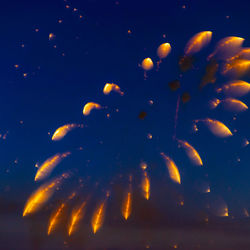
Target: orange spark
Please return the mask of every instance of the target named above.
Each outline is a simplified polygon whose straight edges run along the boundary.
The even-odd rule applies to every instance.
[[[91,223],[92,225],[92,229],[94,234],[99,230],[102,225],[104,220],[104,216],[106,205],[106,201],[103,201],[96,209],[94,212],[93,216],[92,217]]]
[[[164,43],[160,45],[157,49],[157,54],[160,59],[166,58],[171,51],[171,47],[169,43]]]
[[[174,181],[176,183],[181,184],[181,180],[179,171],[174,161],[168,156],[166,156],[162,151],[161,155],[165,161],[166,165],[168,169],[169,175],[173,182]]]
[[[151,58],[145,58],[142,62],[141,67],[142,65],[142,68],[146,71],[148,71],[152,69],[154,65],[153,66],[153,62]]]
[[[248,106],[246,104],[239,100],[232,98],[227,98],[223,100],[220,100],[216,98],[211,101],[210,102],[210,106],[212,109],[218,107],[216,106],[220,105],[227,110],[233,112],[240,112],[244,111],[248,109]]]
[[[102,108],[100,104],[92,102],[90,102],[86,104],[85,105],[83,109],[83,115],[87,116],[88,115],[90,114],[93,109],[100,109]]]
[[[153,134],[149,133],[147,134],[147,138],[151,140],[152,139],[152,135]]]
[[[142,187],[142,191],[143,195],[146,200],[149,200],[150,196],[150,180],[148,175],[146,171],[144,169],[143,176],[141,186]]]
[[[223,68],[221,73],[224,75],[227,75],[240,77],[247,73],[249,73],[250,69],[250,60],[244,59],[236,59],[231,62],[225,64]]]
[[[71,154],[70,152],[66,152],[64,153],[59,153],[49,158],[41,165],[37,171],[35,178],[35,181],[39,181],[47,177],[58,164],[65,158]]]
[[[242,45],[242,44],[244,41],[244,39],[243,38],[231,36],[232,37],[227,37],[222,39],[218,42],[214,51],[208,56],[207,60],[210,60],[212,57],[217,56],[222,59],[226,59],[231,57],[237,53]]]
[[[51,33],[49,35],[49,40],[51,40],[55,39],[55,34]]]
[[[186,56],[187,55],[193,55],[193,54],[198,52],[209,44],[211,40],[212,34],[212,32],[210,31],[202,31],[204,32],[200,32],[193,36],[188,42],[184,50]]]
[[[58,221],[58,218],[62,211],[65,206],[65,203],[62,203],[54,214],[51,216],[48,227],[48,233],[47,231],[48,236],[50,234],[52,230],[54,230],[56,225]]]
[[[50,199],[54,192],[56,188],[58,188],[61,183],[62,179],[67,179],[69,176],[70,175],[65,173],[61,176],[45,184],[40,187],[35,191],[32,193],[25,205],[23,213],[23,216],[33,213],[37,211]]]
[[[111,83],[106,83],[103,90],[103,93],[106,95],[110,94],[111,91],[114,91],[120,94],[121,96],[124,95],[124,91],[123,93],[120,88],[117,84]]]
[[[54,133],[52,137],[53,142],[54,141],[58,141],[65,137],[67,133],[76,128],[83,128],[83,125],[77,124],[68,124],[64,125],[58,128]]]
[[[192,163],[198,166],[202,166],[203,164],[201,158],[199,154],[194,147],[189,144],[188,142],[180,140],[177,140],[181,147],[183,147],[186,152],[186,153],[191,161],[192,161]]]
[[[226,95],[237,97],[241,97],[241,96],[245,95],[250,92],[250,84],[248,82],[240,80],[234,80],[236,81],[231,81],[216,90],[218,94],[219,93],[222,92]]]
[[[84,216],[84,212],[83,210],[85,209],[86,205],[86,201],[84,201],[78,208],[72,211],[71,218],[69,225],[68,234],[69,236],[76,230],[77,224],[83,217]]]
[[[129,191],[127,191],[124,197],[122,204],[122,214],[125,220],[127,220],[129,217],[131,213],[132,209],[132,196],[131,187],[130,185]]]
[[[218,137],[225,138],[223,137],[228,137],[233,135],[232,133],[226,125],[221,122],[217,120],[209,119],[211,118],[208,118],[204,119],[200,119],[195,121],[196,123],[199,122],[203,122],[214,135]]]

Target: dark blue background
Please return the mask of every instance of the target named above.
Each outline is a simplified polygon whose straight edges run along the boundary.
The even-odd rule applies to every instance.
[[[249,193],[249,149],[240,147],[243,137],[249,138],[249,112],[238,115],[234,122],[233,115],[220,110],[208,111],[207,101],[216,95],[212,86],[208,86],[201,91],[197,88],[205,71],[205,59],[218,40],[226,36],[239,36],[245,38],[244,46],[249,46],[249,16],[250,6],[247,1],[117,1],[75,1],[67,2],[56,0],[51,1],[6,1],[1,3],[0,18],[1,37],[0,42],[0,81],[1,87],[0,110],[0,133],[8,132],[6,140],[0,139],[0,195],[11,200],[24,202],[30,193],[38,186],[33,180],[36,172],[35,163],[41,162],[58,152],[73,151],[72,155],[56,168],[52,175],[55,176],[67,170],[73,170],[84,179],[91,175],[91,181],[100,183],[101,187],[108,188],[108,183],[119,175],[123,173],[123,182],[130,173],[140,176],[139,164],[143,160],[149,163],[149,172],[159,196],[165,197],[157,183],[158,179],[170,182],[159,153],[163,151],[172,156],[180,169],[183,182],[182,192],[192,195],[193,181],[204,178],[211,182],[211,191],[223,197],[232,211],[250,206]],[[213,38],[210,46],[197,55],[195,69],[183,75],[181,79],[181,90],[176,93],[169,90],[168,83],[179,78],[178,59],[182,55],[185,44],[192,35],[203,30],[213,31]],[[197,169],[191,165],[182,151],[178,149],[172,139],[174,131],[174,119],[178,94],[188,90],[191,96],[190,102],[180,105],[177,129],[177,137],[188,141],[199,151],[204,163],[203,169]],[[192,123],[194,119],[207,117],[215,118],[225,123],[231,130],[238,129],[234,137],[225,140],[216,138],[209,133],[205,127],[201,127],[196,135],[191,132]],[[173,51],[162,63],[158,72],[154,70],[148,74],[148,79],[144,81],[143,70],[137,65],[146,57],[150,57],[156,62],[156,49],[162,42],[170,42]],[[76,129],[59,142],[51,142],[51,136],[58,127],[67,123],[81,123],[87,127],[80,129]],[[106,82],[116,82],[126,94],[122,97],[114,93],[109,96],[103,96],[102,89]],[[93,101],[109,108],[94,112],[85,118],[82,113],[84,103]],[[138,119],[138,114],[142,111],[148,112],[144,121]],[[48,40],[48,33],[54,33],[56,37],[53,41]],[[216,84],[221,84],[226,80],[219,77]],[[148,132],[153,135],[152,141],[147,139]],[[149,99],[154,100],[154,105],[148,106]],[[242,99],[249,105],[249,96]],[[111,113],[111,119],[106,118],[107,113]],[[83,147],[83,151],[77,151],[78,147]],[[237,157],[241,158],[241,163],[237,162]],[[139,185],[139,177],[134,181]],[[69,4],[70,8],[66,9],[65,4]],[[18,70],[13,66],[19,64]],[[23,77],[23,73],[27,73],[27,77]],[[120,112],[114,112],[117,107]],[[17,158],[19,163],[13,163]],[[73,8],[78,8],[74,13]],[[57,22],[62,18],[62,23]]]

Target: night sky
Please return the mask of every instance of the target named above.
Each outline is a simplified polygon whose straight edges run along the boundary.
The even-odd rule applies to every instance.
[[[85,249],[94,248],[131,249],[147,247],[162,249],[223,249],[248,249],[250,242],[247,238],[249,231],[250,192],[249,147],[242,147],[243,140],[250,139],[249,124],[249,110],[238,114],[226,111],[219,107],[214,110],[208,109],[208,101],[215,97],[224,98],[214,90],[229,80],[218,73],[216,83],[199,88],[207,63],[206,57],[212,52],[217,42],[224,37],[235,36],[244,38],[243,47],[250,47],[249,19],[250,5],[247,1],[175,1],[77,0],[25,1],[2,1],[0,11],[1,34],[0,45],[1,87],[0,110],[0,153],[0,244],[6,249]],[[22,218],[23,208],[30,194],[42,184],[65,172],[72,174],[41,210],[32,217]],[[178,63],[187,42],[192,36],[201,31],[213,31],[211,43],[194,56],[194,62],[188,72],[181,72]],[[64,226],[72,208],[81,200],[91,196],[90,200],[79,230],[72,239],[65,235]],[[45,230],[52,210],[74,190],[77,194],[76,200],[70,201],[57,231],[48,237]],[[45,181],[35,183],[34,178],[37,171],[36,164],[40,164],[53,155],[68,151],[72,154],[62,161]],[[217,138],[204,126],[199,124],[197,133],[193,131],[194,120],[209,118],[224,122],[234,135],[228,138]],[[106,191],[110,192],[103,226],[95,236],[91,231],[90,222],[94,207],[104,198]],[[128,187],[129,175],[133,175],[133,206],[131,218],[127,221],[122,220],[120,209],[123,192]],[[185,153],[173,138],[176,132],[176,138],[188,141],[199,153],[203,162],[203,167],[192,166]],[[173,158],[180,171],[181,185],[173,183],[169,177],[161,152]],[[151,184],[151,196],[147,202],[141,195],[142,162],[147,162]],[[84,128],[77,128],[68,133],[61,141],[52,141],[51,137],[57,128],[68,123],[83,124]],[[157,46],[168,41],[173,49],[157,68]],[[105,83],[116,83],[124,93],[123,97],[114,92],[107,96],[102,93]],[[103,108],[99,110],[93,110],[89,116],[83,116],[83,106],[89,102],[99,103]],[[154,69],[147,72],[146,80],[140,62],[148,56],[154,61]],[[178,99],[185,92],[190,93],[190,101],[184,103],[180,100],[176,123],[175,118]],[[217,214],[222,203],[227,205],[230,216],[222,217]],[[181,88],[173,92],[167,84],[174,80],[180,80]],[[211,193],[202,194],[199,188],[205,183],[209,183]],[[249,94],[238,99],[249,105]],[[249,74],[238,79],[249,82]],[[138,117],[141,112],[147,112],[143,120]],[[79,187],[79,182],[83,182],[83,187]],[[49,39],[51,32],[55,37]],[[184,205],[178,205],[182,199]],[[210,219],[204,224],[204,218]],[[128,235],[127,242],[123,235]]]

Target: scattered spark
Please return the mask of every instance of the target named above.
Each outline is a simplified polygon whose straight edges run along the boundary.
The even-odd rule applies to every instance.
[[[147,164],[145,162],[141,162],[140,166],[142,170],[146,170],[147,168]]]
[[[149,100],[148,104],[149,102],[149,105],[153,105],[154,104],[153,100]]]
[[[147,138],[151,140],[152,139],[152,135],[153,134],[149,133],[147,134]]]
[[[49,37],[49,40],[54,40],[56,36],[54,35],[56,34],[50,33],[48,37]]]
[[[242,142],[242,146],[245,147],[249,145],[249,142],[245,137]]]

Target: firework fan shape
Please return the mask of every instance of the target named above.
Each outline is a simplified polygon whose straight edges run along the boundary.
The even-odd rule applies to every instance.
[[[209,161],[205,154],[206,147],[198,145],[208,133],[212,139],[209,148],[219,149],[211,143],[218,143],[219,147],[235,141],[231,140],[237,133],[228,117],[235,121],[238,113],[247,112],[248,107],[245,101],[238,99],[250,93],[250,84],[242,79],[249,74],[250,66],[250,56],[249,49],[242,47],[244,39],[239,37],[227,37],[218,41],[213,50],[209,48],[212,38],[212,31],[203,31],[193,36],[187,43],[184,49],[184,53],[179,60],[179,72],[176,79],[168,79],[168,85],[166,89],[172,96],[170,100],[156,100],[154,94],[157,84],[153,82],[158,74],[162,74],[161,69],[168,60],[174,49],[169,42],[161,44],[156,50],[155,58],[146,57],[139,64],[139,70],[144,72],[145,86],[141,86],[141,95],[148,91],[152,97],[143,102],[138,97],[138,103],[129,103],[129,94],[125,86],[112,82],[103,84],[102,94],[107,98],[109,105],[99,103],[98,99],[83,102],[82,113],[84,120],[83,124],[69,123],[58,127],[52,135],[51,140],[58,145],[73,133],[79,133],[94,124],[98,135],[105,132],[105,126],[111,126],[114,134],[113,139],[108,142],[114,144],[112,149],[117,148],[116,153],[110,153],[111,170],[103,170],[103,178],[95,179],[92,172],[81,175],[81,170],[72,168],[56,177],[49,179],[62,162],[71,160],[77,152],[84,152],[85,148],[78,148],[75,152],[65,151],[51,156],[38,166],[34,181],[38,183],[43,182],[40,187],[33,192],[26,202],[22,216],[27,217],[44,210],[51,212],[48,219],[47,234],[51,235],[63,227],[67,237],[71,237],[84,227],[91,231],[92,237],[97,237],[99,231],[107,225],[125,224],[133,222],[142,225],[146,221],[152,224],[159,219],[164,224],[165,215],[155,213],[152,204],[166,200],[164,207],[172,202],[172,209],[178,208],[180,214],[185,211],[186,189],[192,185],[191,191],[202,193],[204,205],[200,219],[207,223],[211,214],[221,217],[230,217],[230,209],[223,198],[213,193],[213,187],[209,180]],[[114,139],[124,132],[123,127],[125,123],[132,127],[131,117],[136,118],[138,123],[148,125],[143,127],[141,131],[132,128],[129,134],[124,134],[123,142],[128,146],[128,152],[119,152],[119,142]],[[116,125],[116,115],[122,115],[123,107],[119,108],[119,102],[126,103],[125,108],[132,110],[130,118],[124,117],[124,124]],[[191,89],[187,86],[194,76],[190,74],[204,74],[197,88],[197,84]],[[196,97],[204,99],[204,106],[198,107],[195,112],[189,109],[189,103],[195,102]],[[178,124],[184,121],[182,114],[190,112],[190,117],[183,130],[178,129]],[[88,123],[86,122],[99,114],[105,121],[101,124]],[[248,140],[242,136],[236,136],[240,146],[245,147],[249,144]],[[169,108],[163,106],[172,101],[175,107],[174,112],[161,112]],[[157,161],[150,161],[147,157],[148,150],[155,152]],[[161,116],[171,116],[170,126],[162,123]],[[198,181],[195,176],[190,176],[187,168],[196,168]],[[104,134],[99,144],[105,147],[109,136]],[[201,67],[196,66],[197,55],[205,59]],[[157,134],[152,132],[166,125],[164,134]],[[141,138],[139,145],[133,145],[133,137]],[[227,157],[228,152],[222,150],[219,154],[220,158]],[[159,189],[167,194],[163,200],[159,194]],[[248,216],[247,208],[243,208],[244,215]],[[57,195],[61,197],[58,201],[54,200]],[[108,147],[103,154],[109,153]],[[148,122],[150,117],[155,122]],[[211,53],[204,55],[210,49]],[[223,116],[225,110],[228,116]],[[133,154],[135,147],[138,151]],[[164,146],[168,139],[168,146]],[[74,184],[72,179],[78,180]],[[114,99],[116,104],[111,104]]]

